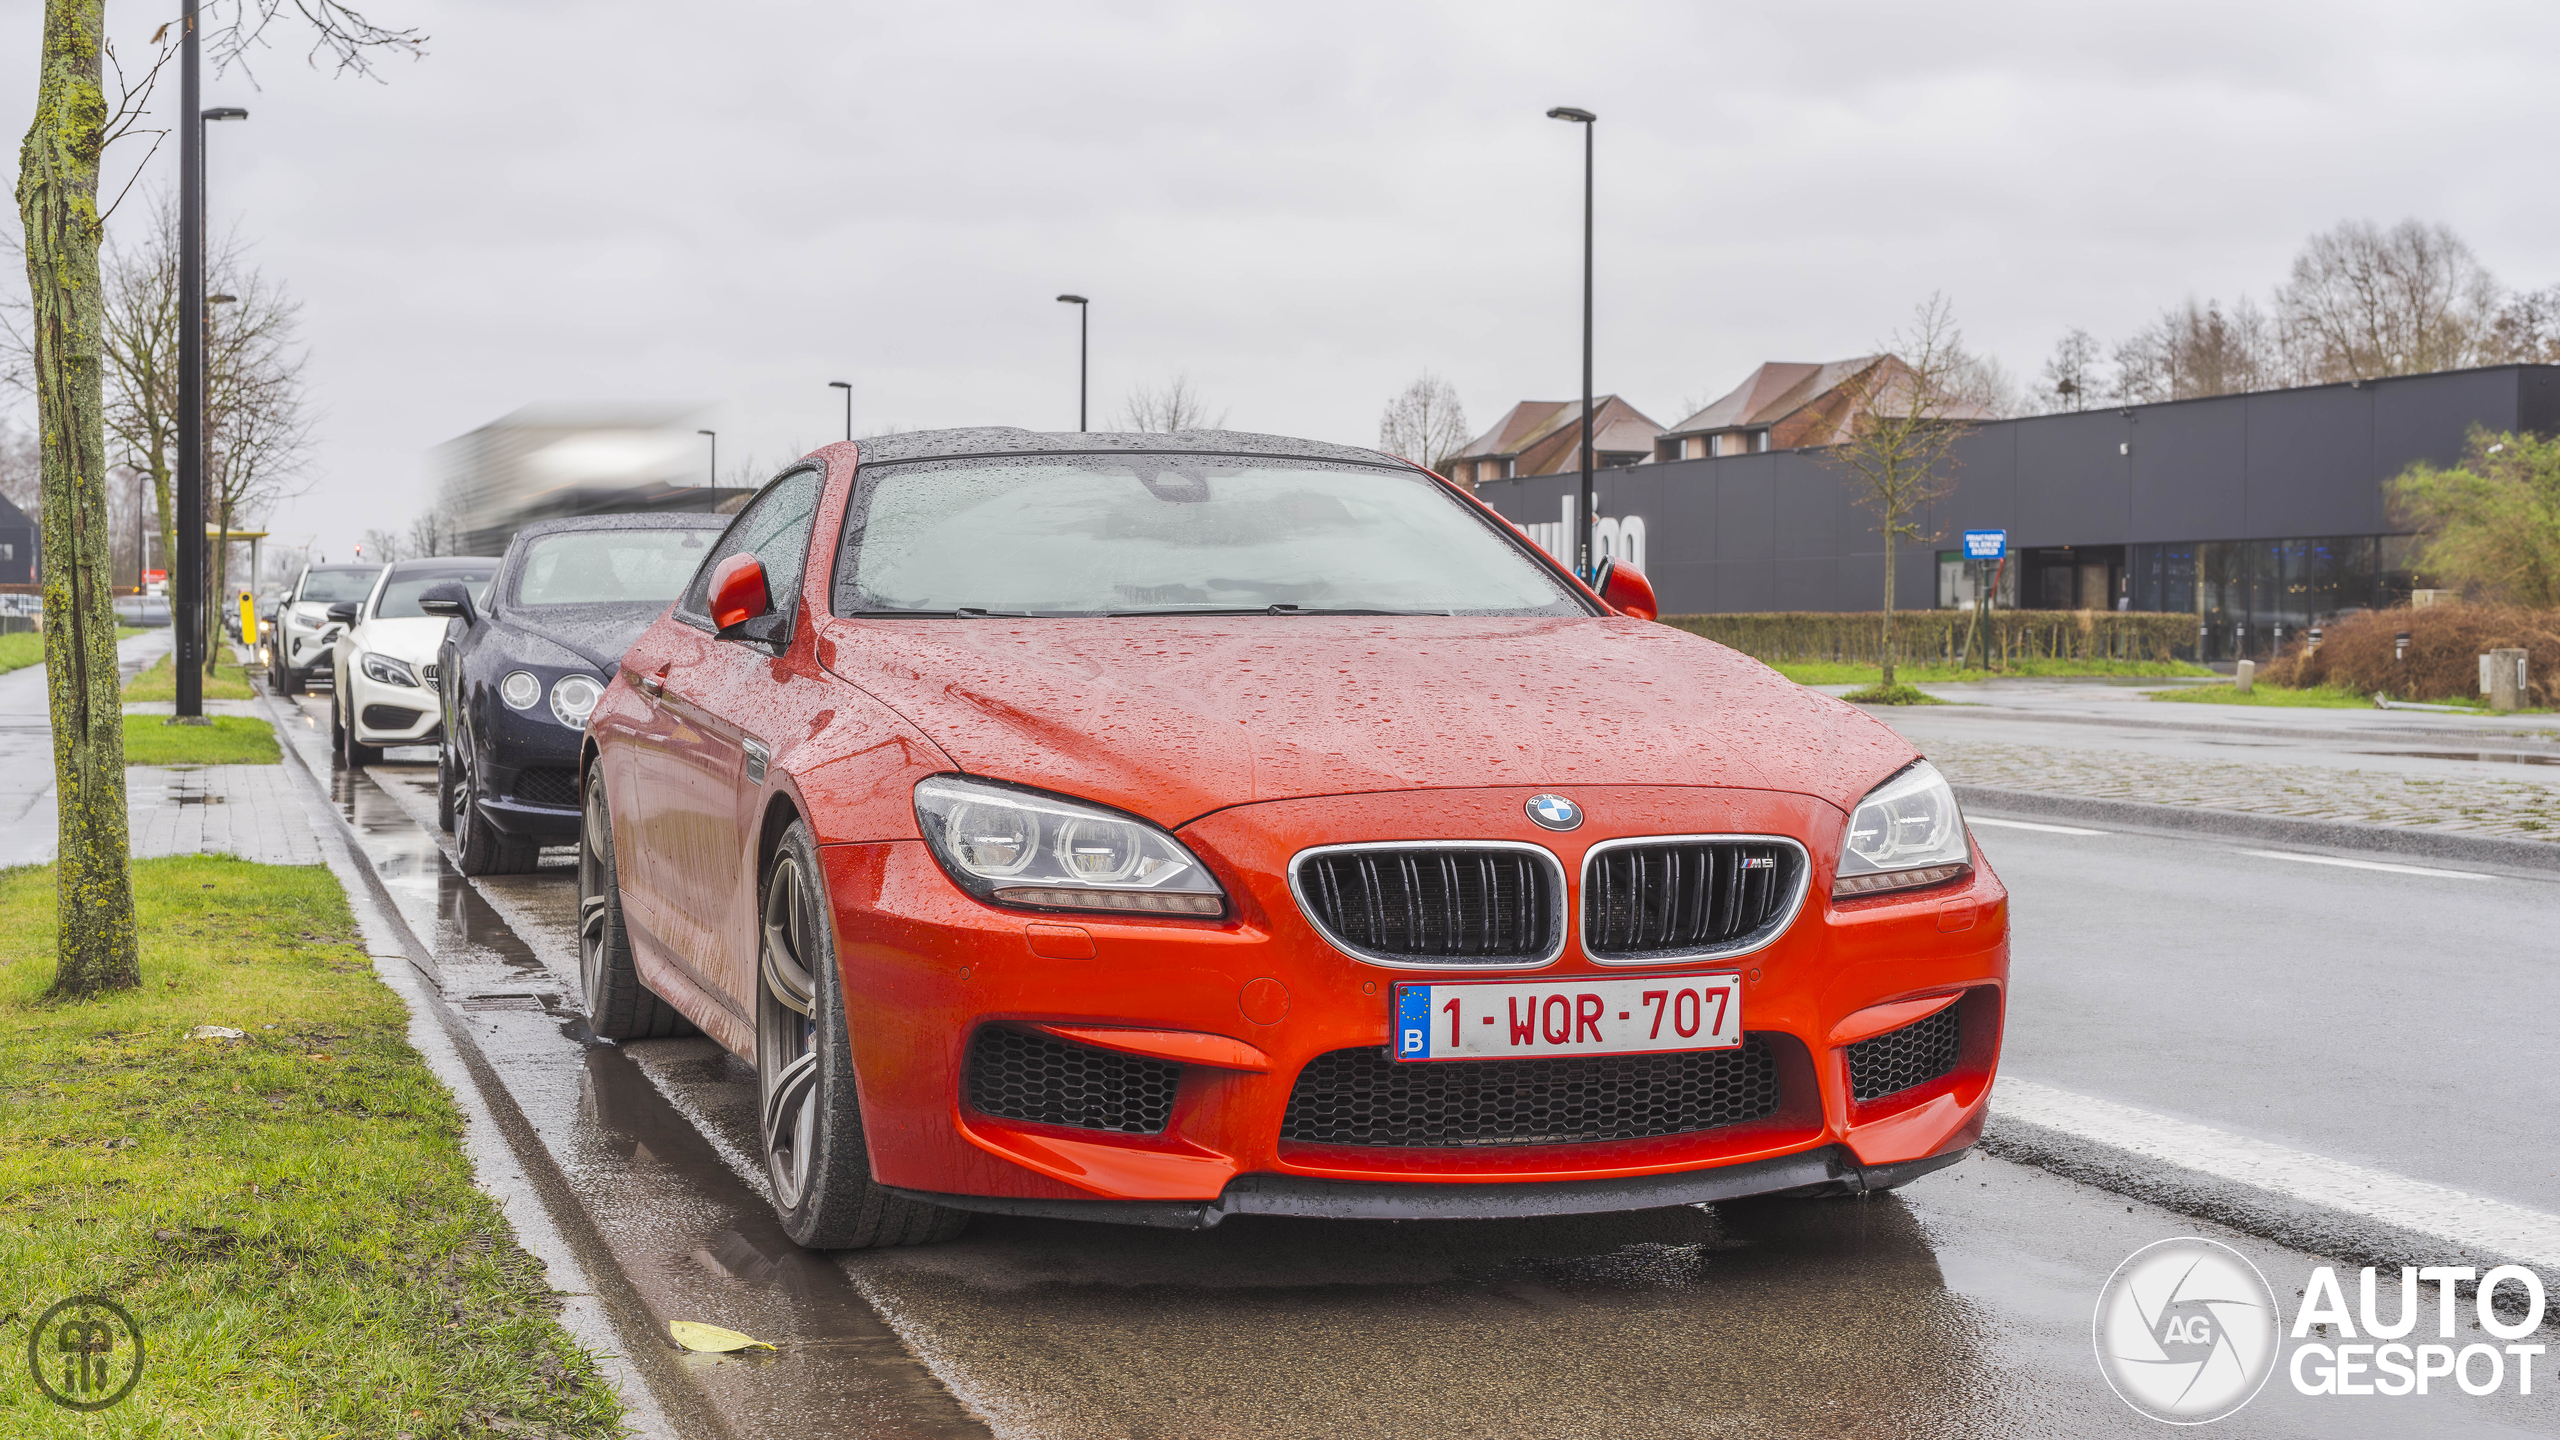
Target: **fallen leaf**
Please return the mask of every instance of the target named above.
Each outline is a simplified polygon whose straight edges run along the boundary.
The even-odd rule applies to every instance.
[[[779,1349],[773,1345],[721,1327],[691,1321],[671,1321],[669,1327],[673,1338],[685,1349],[708,1353],[729,1353],[751,1348]]]
[[[245,1032],[239,1029],[219,1025],[203,1024],[195,1027],[187,1033],[186,1039],[232,1039],[245,1038]]]

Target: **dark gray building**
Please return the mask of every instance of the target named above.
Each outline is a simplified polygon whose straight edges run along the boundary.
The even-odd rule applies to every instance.
[[[2343,611],[2394,604],[2410,590],[2410,541],[2387,516],[2382,484],[2414,461],[2457,462],[2471,428],[2560,432],[2560,365],[2499,367],[1981,423],[1957,445],[1952,490],[1922,522],[1936,542],[1902,551],[1896,605],[1915,609],[1971,603],[1972,586],[1957,553],[1965,529],[2006,529],[2012,558],[2001,577],[1999,603],[2028,608],[2112,608],[2197,614],[2206,659],[2265,653],[2280,637]],[[1882,546],[1873,512],[1857,504],[1852,480],[1821,450],[1801,449],[1645,464],[1598,473],[1598,541],[1648,574],[1667,613],[1876,610],[1881,602]],[[1579,477],[1558,475],[1487,481],[1476,494],[1560,554]]]
[[[31,584],[35,582],[40,539],[36,522],[6,497],[0,497],[0,584]]]

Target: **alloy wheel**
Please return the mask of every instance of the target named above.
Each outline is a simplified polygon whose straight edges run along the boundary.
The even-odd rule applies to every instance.
[[[815,888],[794,857],[787,853],[778,858],[766,890],[759,954],[757,1046],[762,1139],[778,1205],[787,1211],[796,1207],[807,1189],[819,1137],[816,980],[806,962],[817,927]]]
[[[584,811],[578,859],[579,895],[578,939],[580,975],[584,999],[591,1017],[603,1002],[601,993],[608,924],[608,886],[616,884],[608,828],[601,795],[601,779],[591,781]]]

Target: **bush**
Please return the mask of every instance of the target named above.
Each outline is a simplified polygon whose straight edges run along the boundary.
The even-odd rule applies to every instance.
[[[2527,706],[2548,708],[2560,703],[2560,611],[2493,605],[2439,603],[2422,609],[2398,608],[2352,615],[2327,627],[2319,650],[2307,652],[2299,641],[2268,666],[2264,679],[2300,689],[2331,684],[2412,701],[2478,699],[2478,656],[2494,648],[2524,648],[2529,652]],[[2404,661],[2394,660],[2395,635],[2405,630],[2412,636]]]
[[[1896,664],[1954,663],[1961,655],[1973,667],[2006,668],[2027,660],[2170,661],[2176,647],[2194,642],[2196,623],[2193,615],[2143,612],[1996,610],[1988,614],[1979,654],[1965,655],[1974,612],[1967,610],[1897,611],[1894,617]],[[1765,662],[1824,661],[1866,665],[1881,664],[1883,639],[1882,612],[1781,612],[1667,616],[1661,622],[1716,641]]]

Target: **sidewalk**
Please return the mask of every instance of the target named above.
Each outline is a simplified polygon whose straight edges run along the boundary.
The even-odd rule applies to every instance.
[[[281,765],[129,766],[125,771],[132,853],[137,857],[223,852],[261,863],[319,864],[325,857],[309,825],[299,822],[299,803]],[[55,857],[58,837],[50,714],[43,666],[32,666],[0,676],[0,866],[48,863]],[[168,652],[173,636],[161,628],[125,639],[117,647],[121,675],[127,679]],[[208,714],[264,715],[255,701],[206,701]],[[174,708],[166,701],[125,706],[127,714],[170,714]]]
[[[2489,836],[2560,842],[2560,784],[2393,770],[2193,758],[2135,751],[1960,740],[1938,737],[1919,741],[1922,751],[1956,784],[2317,820],[2335,820]]]

